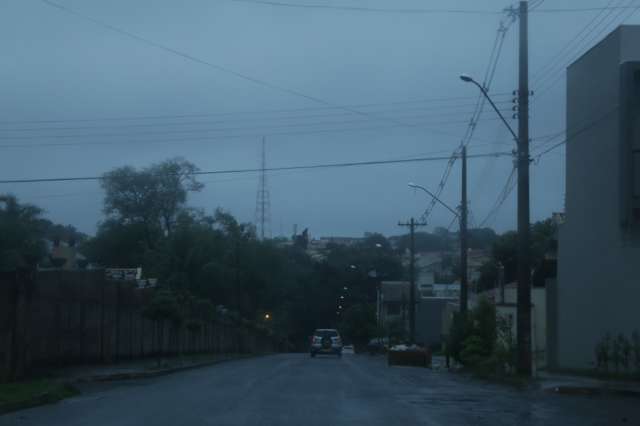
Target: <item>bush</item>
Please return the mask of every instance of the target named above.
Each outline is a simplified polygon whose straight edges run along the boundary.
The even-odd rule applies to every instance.
[[[460,353],[460,358],[463,365],[473,368],[480,366],[484,360],[486,360],[491,354],[491,353],[485,341],[478,335],[471,335],[464,340],[462,344],[462,349]]]
[[[457,362],[462,363],[461,354],[463,347],[463,342],[470,336],[472,328],[472,323],[470,320],[469,316],[459,312],[454,314],[449,333],[449,336],[446,348],[447,355],[453,358]]]

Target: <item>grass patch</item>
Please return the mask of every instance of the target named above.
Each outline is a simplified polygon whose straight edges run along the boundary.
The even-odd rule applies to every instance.
[[[42,404],[55,402],[78,394],[78,391],[73,386],[48,379],[39,379],[35,380],[0,384],[0,412],[12,411],[14,410]]]

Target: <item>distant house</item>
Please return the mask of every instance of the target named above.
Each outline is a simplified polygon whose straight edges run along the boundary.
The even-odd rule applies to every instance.
[[[78,252],[76,243],[74,239],[70,239],[69,241],[63,241],[59,239],[55,239],[52,241],[46,240],[48,254],[48,258],[45,264],[50,267],[66,270],[77,270],[87,260],[84,256]]]
[[[380,284],[377,297],[377,315],[378,323],[382,328],[395,321],[399,321],[403,323],[407,331],[409,327],[409,316],[410,286],[409,282],[403,281],[382,281]]]
[[[443,324],[445,321],[445,313],[448,305],[452,303],[456,304],[459,302],[460,290],[460,284],[435,284],[419,285],[419,291],[420,296],[417,301],[416,312],[416,341],[422,344],[432,347],[440,347],[446,334],[443,330]]]
[[[547,367],[547,296],[545,287],[532,287],[531,321],[532,351],[533,354],[534,366],[541,369]],[[513,339],[517,339],[517,296],[518,292],[516,283],[510,283],[501,288],[495,288],[478,293],[476,297],[473,298],[472,305],[475,305],[481,297],[484,297],[496,306],[496,314],[503,317],[511,323],[511,331]]]
[[[352,246],[362,241],[362,238],[354,237],[320,237],[320,241],[326,245],[331,244],[348,246]]]
[[[416,343],[437,347],[442,343],[443,313],[447,303],[458,301],[460,287],[456,284],[434,284],[416,284]],[[379,287],[377,302],[377,314],[379,325],[383,327],[387,326],[393,322],[398,321],[402,324],[407,335],[409,331],[410,287],[409,281],[383,281]]]

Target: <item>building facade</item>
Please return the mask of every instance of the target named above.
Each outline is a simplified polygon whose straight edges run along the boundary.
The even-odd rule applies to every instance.
[[[556,319],[553,324],[550,359],[551,366],[560,369],[592,369],[595,364],[595,347],[606,333],[631,335],[634,329],[640,329],[640,216],[640,26],[621,26],[568,67],[567,78],[566,213],[559,232],[558,279],[551,317]]]

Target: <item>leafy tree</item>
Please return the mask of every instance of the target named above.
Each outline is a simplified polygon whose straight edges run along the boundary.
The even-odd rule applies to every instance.
[[[43,239],[46,228],[41,218],[42,210],[34,205],[26,204],[20,204],[14,195],[0,195],[0,270],[10,270],[20,267],[32,267],[47,253]]]
[[[104,211],[108,216],[122,224],[142,224],[149,234],[147,238],[148,245],[153,245],[152,235],[159,229],[163,232],[170,233],[180,211],[184,208],[188,191],[199,191],[204,186],[196,180],[194,174],[198,169],[193,164],[181,159],[178,158],[162,162],[141,170],[128,166],[122,167],[111,171],[105,174],[101,182],[105,192]]]
[[[365,345],[371,338],[375,336],[377,328],[377,321],[375,313],[375,308],[373,305],[360,303],[348,308],[341,316],[341,320],[339,326],[342,335],[344,336],[356,345]]]
[[[480,274],[477,284],[479,291],[483,291],[495,288],[499,278],[499,268],[497,263],[493,260],[489,260],[480,266],[479,270]]]
[[[449,241],[449,233],[445,230],[446,234],[440,234],[424,232],[416,232],[414,235],[414,241],[416,252],[442,251],[451,249],[451,245]],[[410,234],[406,234],[399,237],[398,242],[398,248],[402,253],[410,249]]]
[[[98,231],[95,237],[84,242],[81,246],[80,250],[87,257],[90,262],[107,267],[124,267],[128,268],[141,266],[145,263],[144,259],[150,248],[148,242],[149,237],[157,240],[161,237],[159,229],[156,229],[154,233],[150,234],[149,230],[141,223],[132,223],[124,224],[111,218],[99,225]]]
[[[476,229],[470,229],[468,232],[468,247],[472,249],[490,249],[494,243],[498,238],[498,236],[494,230],[490,228],[478,228]]]

